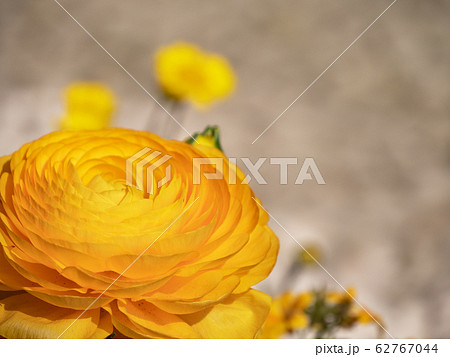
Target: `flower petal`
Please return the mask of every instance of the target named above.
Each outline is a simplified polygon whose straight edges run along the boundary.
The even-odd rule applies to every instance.
[[[179,317],[176,315],[168,313],[158,308],[154,305],[146,301],[132,302],[127,300],[117,302],[119,310],[126,315],[133,324],[128,326],[135,326],[139,327],[139,331],[144,331],[148,334],[160,334],[170,338],[198,338],[200,337],[195,330]]]
[[[98,298],[98,294],[94,296],[84,296],[75,292],[72,292],[73,295],[67,295],[67,292],[62,293],[55,291],[48,291],[44,292],[30,289],[28,293],[48,303],[59,307],[77,310],[85,310],[89,305],[91,309],[95,309],[103,306],[111,302],[112,299],[104,297]]]
[[[222,280],[215,288],[200,299],[192,301],[182,301],[153,300],[152,298],[146,299],[164,311],[176,314],[192,314],[206,309],[216,304],[221,302],[231,295],[231,293],[239,284],[239,277],[231,275]]]
[[[98,326],[94,333],[94,334],[89,337],[91,339],[104,339],[113,333],[113,326],[111,316],[108,312],[102,309],[100,313],[100,322],[99,320]]]
[[[7,338],[57,338],[64,332],[63,338],[88,338],[94,335],[102,335],[102,333],[97,331],[101,322],[100,330],[104,331],[103,335],[108,332],[107,321],[100,321],[100,309],[86,311],[78,320],[81,311],[76,311],[68,309],[59,308],[44,302],[26,293],[25,293],[0,300],[0,335]],[[76,321],[69,329],[68,327],[75,321]]]
[[[182,315],[181,318],[193,327],[202,338],[255,338],[260,330],[269,312],[271,300],[270,296],[255,290],[249,290],[248,292],[238,295],[232,295],[217,305],[204,311],[188,315]]]
[[[0,290],[12,290],[10,289],[22,290],[19,288],[26,286],[34,286],[35,284],[28,280],[16,271],[8,262],[4,253],[2,246],[0,244]],[[1,284],[9,288],[1,288]]]

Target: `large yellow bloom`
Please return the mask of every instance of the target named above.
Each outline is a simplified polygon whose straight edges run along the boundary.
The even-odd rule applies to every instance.
[[[111,123],[116,101],[114,95],[109,88],[99,83],[93,82],[76,82],[67,87],[64,92],[65,106],[65,112],[60,121],[60,125],[62,129],[77,130],[92,130],[103,129],[109,127]]]
[[[268,217],[252,198],[253,194],[248,185],[238,183],[244,178],[243,173],[226,160],[224,168],[224,179],[208,180],[203,176],[200,184],[194,184],[192,178],[192,158],[224,157],[220,150],[200,145],[192,146],[182,142],[165,140],[153,134],[122,129],[109,129],[99,131],[55,132],[24,146],[12,155],[0,158],[0,335],[9,338],[55,338],[67,329],[61,338],[104,338],[113,331],[113,326],[123,335],[134,338],[252,338],[257,335],[268,313],[271,301],[270,296],[250,288],[269,274],[275,263],[279,241],[267,225]],[[163,176],[167,165],[171,165],[172,179],[149,195],[126,183],[126,160],[146,146],[173,157],[154,172],[155,181]],[[237,170],[238,184],[228,183],[228,170]],[[105,290],[104,294],[68,329],[83,311]]]
[[[227,96],[234,90],[236,83],[235,76],[231,67],[226,59],[221,56],[204,52],[196,46],[186,43],[180,42],[161,49],[155,54],[155,71],[157,79],[163,90],[168,96],[178,100],[186,100],[190,101],[198,107],[202,108],[214,102]]]

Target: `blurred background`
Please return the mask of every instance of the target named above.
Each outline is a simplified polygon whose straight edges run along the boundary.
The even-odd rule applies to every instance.
[[[258,157],[297,157],[300,163],[307,157],[313,157],[327,184],[322,186],[308,180],[302,185],[293,185],[301,165],[289,168],[289,184],[279,185],[279,167],[265,163],[260,171],[269,184],[257,185],[253,180],[252,187],[269,211],[301,244],[319,248],[321,264],[344,286],[357,288],[359,301],[381,316],[389,332],[395,337],[448,338],[450,329],[450,29],[450,0],[400,0],[269,130],[252,145],[255,138],[392,2],[388,0],[245,0],[218,1],[184,0],[60,0],[61,4],[156,98],[162,98],[152,72],[151,56],[161,46],[180,40],[188,41],[227,57],[237,73],[239,84],[234,96],[206,112],[189,110],[179,114],[184,126],[192,133],[214,124],[220,126],[224,151],[231,157],[249,157],[254,163]],[[10,154],[23,144],[55,129],[63,108],[62,89],[72,82],[82,80],[99,81],[110,87],[119,99],[114,125],[123,127],[151,130],[172,138],[184,139],[186,135],[82,30],[53,0],[1,0],[0,5],[0,155]],[[305,266],[300,274],[287,275],[300,247],[273,221],[271,225],[280,238],[281,250],[276,269],[260,287],[273,295],[287,289],[298,291],[323,287],[338,288],[325,272],[313,264]],[[354,337],[375,336],[370,326],[341,336]]]

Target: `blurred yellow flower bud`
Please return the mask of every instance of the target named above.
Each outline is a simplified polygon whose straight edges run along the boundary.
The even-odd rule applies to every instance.
[[[106,87],[99,83],[80,82],[72,84],[65,89],[65,99],[66,111],[61,119],[60,124],[61,129],[76,130],[92,130],[103,129],[109,127],[111,122],[113,113],[115,109],[115,98],[112,92]]]
[[[236,85],[236,77],[228,61],[222,56],[205,52],[194,45],[182,42],[178,42],[174,44],[160,49],[155,55],[155,63],[154,68],[157,79],[165,94],[169,97],[178,100],[187,100],[191,102],[196,106],[200,108],[204,108],[216,101],[224,98],[232,93]]]
[[[290,333],[296,330],[308,328],[309,323],[309,319],[305,311],[311,304],[314,298],[314,294],[310,292],[307,292],[297,295],[289,291],[278,297],[273,299],[271,309],[264,325],[260,338],[265,338],[272,339],[282,337],[285,333]]]
[[[325,297],[327,302],[330,303],[341,304],[345,303],[349,303],[353,301],[352,297],[356,297],[356,289],[352,287],[346,289],[346,291],[342,291],[336,292],[337,291],[328,292]]]
[[[302,250],[300,252],[298,257],[298,261],[300,264],[309,265],[316,265],[316,261],[320,260],[322,255],[322,251],[319,245],[312,243],[308,244],[306,244]]]

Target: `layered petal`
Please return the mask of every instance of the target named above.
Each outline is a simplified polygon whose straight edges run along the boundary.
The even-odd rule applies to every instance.
[[[216,305],[203,311],[193,314],[182,316],[183,320],[193,327],[202,338],[255,338],[258,334],[269,312],[271,300],[270,296],[255,290],[249,290],[248,292],[238,295],[233,295]]]
[[[87,311],[80,317],[80,312],[68,309],[60,308],[42,301],[26,293],[12,296],[0,300],[0,335],[7,338],[57,338],[62,334],[61,338],[104,338],[112,333],[112,325],[109,318],[106,313],[101,313],[100,309],[96,309]]]

